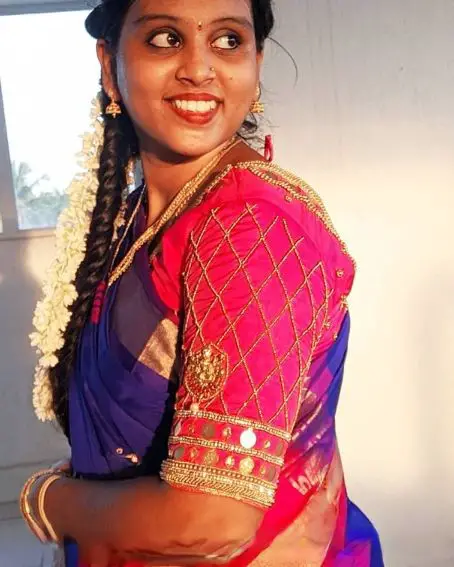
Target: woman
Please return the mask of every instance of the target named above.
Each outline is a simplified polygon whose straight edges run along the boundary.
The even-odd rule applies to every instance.
[[[72,476],[60,469],[36,475],[24,488],[21,507],[33,531],[44,540],[65,541],[66,565],[98,567],[159,565],[300,566],[383,566],[378,538],[367,518],[347,499],[334,428],[334,416],[341,382],[349,329],[346,299],[353,283],[354,265],[317,195],[295,176],[270,163],[272,149],[267,145],[266,159],[246,145],[238,135],[254,128],[248,112],[262,110],[257,98],[264,44],[275,23],[270,0],[104,0],[87,18],[87,30],[98,40],[97,51],[102,68],[104,142],[100,155],[96,199],[83,260],[76,273],[76,296],[53,369],[43,376],[36,395],[38,413],[44,416],[41,394],[48,378],[52,391],[52,411],[70,440]],[[145,182],[122,203],[130,158],[140,158]]]

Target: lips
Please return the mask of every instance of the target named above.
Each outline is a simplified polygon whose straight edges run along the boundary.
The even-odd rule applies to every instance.
[[[221,99],[209,93],[183,93],[167,99],[175,113],[186,121],[195,124],[203,125],[209,123],[217,113],[219,108],[222,103]]]

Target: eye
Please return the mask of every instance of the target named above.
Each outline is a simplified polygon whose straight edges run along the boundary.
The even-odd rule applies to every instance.
[[[181,46],[181,41],[178,35],[174,32],[170,32],[166,31],[167,32],[160,32],[152,36],[147,42],[154,47],[161,48],[177,48]]]
[[[212,45],[217,48],[220,49],[232,50],[238,48],[241,42],[238,36],[234,34],[229,34],[220,37],[214,41]]]

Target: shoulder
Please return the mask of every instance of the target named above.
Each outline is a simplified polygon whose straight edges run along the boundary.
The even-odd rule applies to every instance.
[[[220,177],[199,206],[191,228],[197,232],[214,210],[219,214],[233,217],[245,214],[253,209],[256,216],[261,218],[264,222],[271,222],[276,218],[282,219],[291,227],[294,234],[303,237],[309,242],[314,254],[318,255],[323,262],[327,271],[334,280],[343,280],[343,293],[348,294],[351,288],[355,272],[355,262],[348,250],[347,246],[335,227],[321,197],[310,185],[293,173],[273,163],[255,161],[240,163],[227,169]]]
[[[199,253],[203,247],[203,255],[211,255],[223,240],[223,248],[227,253],[233,238],[237,248],[247,255],[260,238],[275,250],[288,249],[304,240],[304,260],[309,268],[320,263],[323,267],[333,299],[338,304],[350,294],[355,274],[355,264],[344,243],[334,226],[321,198],[307,183],[294,174],[276,165],[265,162],[253,161],[229,166],[218,175],[196,206],[182,215],[163,237],[164,249],[173,252],[166,257],[172,257],[175,271],[183,272],[185,261],[192,253]]]

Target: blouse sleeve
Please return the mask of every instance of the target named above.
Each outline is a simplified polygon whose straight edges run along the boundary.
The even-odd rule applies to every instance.
[[[183,365],[167,459],[163,464],[161,476],[168,484],[182,489],[231,497],[264,508],[273,504],[278,479],[294,425],[304,398],[306,378],[313,355],[327,322],[329,293],[324,265],[316,248],[297,223],[270,203],[259,202],[226,204],[209,212],[191,231],[183,268],[184,294]]]

